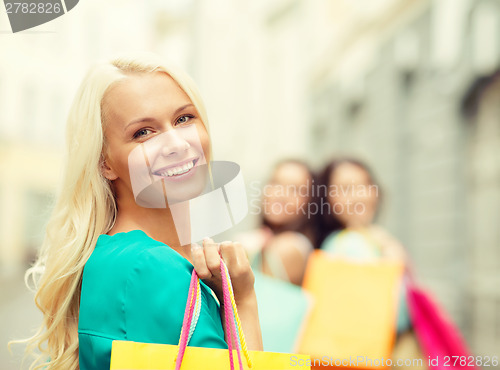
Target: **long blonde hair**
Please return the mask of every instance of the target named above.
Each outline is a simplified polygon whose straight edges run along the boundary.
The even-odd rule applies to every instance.
[[[104,122],[102,110],[102,100],[111,85],[133,73],[143,73],[164,72],[171,76],[186,93],[195,106],[208,131],[208,124],[205,108],[194,82],[181,70],[167,65],[156,56],[149,54],[136,54],[96,65],[90,69],[78,90],[69,113],[67,124],[67,153],[63,178],[54,209],[46,229],[46,235],[36,262],[26,273],[26,280],[32,279],[36,289],[35,301],[37,306],[43,313],[43,322],[37,332],[30,338],[24,341],[28,343],[26,351],[35,355],[36,359],[31,365],[29,369],[61,369],[68,370],[79,369],[78,345],[78,322],[82,273],[85,264],[92,253],[99,235],[108,232],[114,224],[117,210],[111,183],[102,175],[101,168],[103,159],[104,135]]]

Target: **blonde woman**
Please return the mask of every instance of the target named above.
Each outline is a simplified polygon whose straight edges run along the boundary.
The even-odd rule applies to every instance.
[[[219,245],[207,238],[202,245],[181,244],[170,208],[146,208],[137,203],[134,192],[129,157],[134,148],[162,134],[172,133],[176,144],[163,151],[160,158],[166,165],[155,175],[179,183],[184,190],[197,169],[196,158],[204,157],[209,161],[211,152],[205,108],[191,79],[181,71],[169,67],[156,57],[143,55],[118,59],[94,66],[87,74],[78,91],[70,111],[67,128],[67,159],[61,188],[37,263],[28,273],[37,281],[36,303],[44,315],[42,326],[30,340],[29,350],[41,349],[41,355],[31,368],[60,369],[109,369],[111,342],[118,339],[145,342],[177,344],[183,317],[191,271],[195,269],[202,280],[202,305],[197,327],[189,345],[205,347],[227,348],[219,305],[210,288],[221,302],[220,256],[225,261],[232,279],[237,305],[249,348],[261,351],[262,345],[254,287],[254,277],[244,251],[239,243],[226,242]],[[188,125],[196,130],[199,148],[177,132]]]

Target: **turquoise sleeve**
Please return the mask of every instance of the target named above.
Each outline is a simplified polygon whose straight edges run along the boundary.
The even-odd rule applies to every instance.
[[[168,251],[163,248],[153,248],[145,251],[140,255],[127,280],[124,307],[127,332],[127,340],[134,341],[178,345],[188,293],[192,269],[172,260],[172,251]],[[227,348],[221,323],[219,310],[215,301],[204,284],[202,287],[202,305],[198,322],[191,341],[189,345],[214,348]]]
[[[338,234],[338,232],[333,232],[332,234],[331,232],[323,242],[320,248],[320,249],[330,253],[337,253],[338,247],[338,243],[335,242]]]
[[[85,266],[82,283],[79,318],[79,359],[81,370],[100,369],[109,368],[112,340],[120,340],[177,345],[180,334],[193,266],[188,261],[166,245],[157,242],[138,232],[134,232],[111,237],[103,236]],[[218,304],[207,285],[201,283],[202,304],[197,325],[189,345],[192,346],[227,349]]]

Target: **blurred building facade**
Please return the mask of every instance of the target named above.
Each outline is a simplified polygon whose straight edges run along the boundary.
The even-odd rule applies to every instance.
[[[339,153],[354,155],[365,160],[374,168],[387,194],[381,220],[408,248],[416,268],[418,279],[431,290],[464,331],[476,354],[498,355],[500,346],[500,233],[497,225],[500,211],[500,120],[498,71],[500,67],[500,2],[485,0],[462,0],[410,1],[385,1],[387,6],[381,11],[354,17],[347,21],[349,28],[317,62],[309,88],[310,114],[313,118],[314,132],[310,139],[310,151],[325,159]],[[332,24],[343,14],[332,14]]]

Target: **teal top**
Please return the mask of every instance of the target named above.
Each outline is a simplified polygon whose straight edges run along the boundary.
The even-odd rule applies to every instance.
[[[342,231],[333,232],[326,238],[321,247],[321,249],[331,254],[359,262],[371,262],[378,261],[382,256],[380,248],[373,241],[369,240],[366,236],[359,232],[355,231],[342,230]]]
[[[109,369],[112,340],[121,340],[178,345],[193,267],[191,263],[168,246],[149,237],[141,229],[119,234],[111,235],[100,235],[93,252],[83,270],[78,330],[79,344],[79,361],[81,370],[98,369]],[[225,341],[218,303],[209,287],[201,282],[201,292],[202,302],[199,319],[189,345],[193,346],[226,349],[228,345]]]

